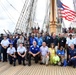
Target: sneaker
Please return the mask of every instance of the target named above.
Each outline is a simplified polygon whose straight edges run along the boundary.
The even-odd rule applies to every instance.
[[[76,66],[73,66],[73,68],[76,68]]]
[[[48,64],[45,65],[48,66]]]
[[[62,62],[60,66],[63,66],[64,64]]]

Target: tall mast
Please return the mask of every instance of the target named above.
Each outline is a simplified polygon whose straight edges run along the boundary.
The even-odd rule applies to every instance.
[[[51,2],[51,8],[50,12],[51,10],[50,17],[50,32],[55,32],[56,34],[57,30],[56,19],[56,0],[50,0]]]

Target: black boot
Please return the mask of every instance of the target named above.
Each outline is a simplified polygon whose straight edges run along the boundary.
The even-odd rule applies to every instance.
[[[16,66],[16,63],[14,62],[13,66]]]
[[[73,68],[76,68],[75,64],[74,66],[73,64]]]
[[[24,67],[26,65],[24,61],[23,62]]]
[[[64,64],[62,62],[60,66],[63,66]]]

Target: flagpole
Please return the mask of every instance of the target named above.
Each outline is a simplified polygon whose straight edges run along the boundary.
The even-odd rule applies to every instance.
[[[50,16],[50,31],[51,33],[54,32],[56,33],[57,32],[57,28],[56,21],[57,23],[56,18],[56,11],[57,13],[56,8],[56,0],[50,0],[51,2],[51,8],[50,13],[51,11]]]

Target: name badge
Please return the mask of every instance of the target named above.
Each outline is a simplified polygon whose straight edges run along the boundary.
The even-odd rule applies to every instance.
[[[31,49],[34,50],[34,48]]]
[[[36,50],[37,52],[37,49]]]
[[[63,40],[62,41],[63,43]]]

